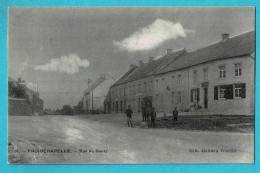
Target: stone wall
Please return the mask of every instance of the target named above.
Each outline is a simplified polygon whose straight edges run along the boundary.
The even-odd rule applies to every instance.
[[[29,103],[26,99],[21,99],[9,98],[8,101],[8,115],[13,116],[31,116],[32,114],[32,109]]]

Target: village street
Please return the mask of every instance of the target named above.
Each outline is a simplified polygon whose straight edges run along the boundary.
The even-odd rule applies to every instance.
[[[197,131],[178,131],[171,129],[156,128],[154,129],[148,128],[148,129],[137,126],[130,128],[123,123],[107,122],[87,118],[83,116],[69,116],[50,115],[46,116],[9,116],[8,121],[9,145],[19,150],[20,154],[19,159],[16,163],[25,163],[42,164],[51,163],[62,164],[66,163],[81,164],[95,164],[102,163],[106,164],[135,163],[229,163],[253,163],[254,148],[254,133],[248,133],[209,132]],[[66,150],[70,149],[70,153],[30,153],[27,149],[59,149]],[[124,122],[125,117],[121,117],[120,121]],[[211,152],[201,152],[208,151],[210,148]],[[9,157],[10,164],[12,162]]]

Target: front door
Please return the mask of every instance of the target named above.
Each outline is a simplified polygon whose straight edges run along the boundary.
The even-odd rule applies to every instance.
[[[118,113],[118,101],[116,101],[116,113]]]
[[[204,88],[204,108],[207,109],[208,107],[208,88]]]
[[[122,114],[123,110],[123,103],[124,102],[120,101],[120,111]]]

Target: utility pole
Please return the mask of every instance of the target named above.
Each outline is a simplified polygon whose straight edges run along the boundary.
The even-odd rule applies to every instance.
[[[92,86],[91,84],[92,96],[92,115],[93,113],[93,108],[94,110],[93,103],[93,83],[91,79],[88,79],[88,83],[90,83],[91,81]]]

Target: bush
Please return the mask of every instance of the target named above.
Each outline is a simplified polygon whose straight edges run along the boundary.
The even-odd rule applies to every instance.
[[[18,85],[14,85],[16,84],[12,82],[8,82],[8,97],[21,98],[27,99],[26,90],[24,86],[19,84]]]
[[[202,106],[200,105],[198,105],[194,108],[197,110],[202,109]]]
[[[62,109],[61,110],[61,114],[64,115],[74,115],[74,113],[73,108],[69,105],[63,105]]]
[[[189,112],[190,110],[190,108],[185,108],[184,107],[183,112]]]

